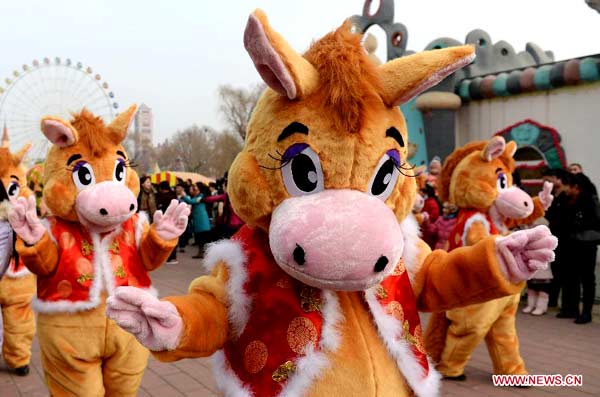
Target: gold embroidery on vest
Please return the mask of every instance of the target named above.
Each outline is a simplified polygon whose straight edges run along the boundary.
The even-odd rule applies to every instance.
[[[294,362],[290,361],[288,361],[278,367],[277,370],[274,371],[272,375],[272,379],[276,382],[281,382],[287,380],[288,378],[296,369]]]
[[[305,285],[301,287],[300,296],[300,301],[301,307],[304,312],[311,312],[318,311],[320,312],[323,304],[322,300],[318,296],[318,290],[309,286]]]
[[[115,276],[121,278],[125,278],[126,276],[126,272],[125,274],[124,268],[121,264],[120,266],[118,266],[114,273]]]
[[[402,259],[401,259],[394,269],[394,270],[392,274],[394,276],[399,276],[403,274],[405,272],[406,268],[404,263]]]
[[[89,256],[94,250],[94,248],[92,244],[85,240],[82,240],[81,247],[81,251],[84,256]]]
[[[87,281],[93,280],[93,275],[85,273],[83,273],[77,278],[77,282],[82,285]]]
[[[109,252],[110,250],[113,254],[118,255],[120,252],[119,242],[116,240],[114,240],[111,244],[109,248]]]
[[[403,324],[403,337],[419,351],[424,353],[425,351],[424,344],[423,344],[419,330],[420,326],[415,327],[415,335],[410,334],[409,327],[409,323],[406,319]]]
[[[382,285],[378,285],[377,289],[376,290],[376,294],[379,299],[386,299],[388,296],[388,294],[384,287]]]

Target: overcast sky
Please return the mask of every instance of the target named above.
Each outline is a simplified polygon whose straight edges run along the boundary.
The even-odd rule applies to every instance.
[[[313,0],[291,1],[275,0],[231,1],[165,0],[0,0],[0,78],[7,77],[16,68],[37,58],[61,56],[91,66],[109,82],[122,109],[132,103],[145,103],[153,109],[155,117],[155,144],[162,141],[177,130],[194,123],[223,128],[223,123],[218,113],[217,87],[222,84],[247,86],[260,81],[243,47],[242,36],[248,14],[257,6],[266,12],[272,25],[299,51],[305,50],[310,42],[338,26],[345,18],[362,12],[363,0]],[[408,49],[419,51],[433,39],[445,36],[463,41],[467,33],[476,28],[485,29],[494,41],[506,40],[518,51],[524,50],[526,42],[533,41],[546,50],[553,50],[557,60],[600,53],[600,14],[587,6],[584,0],[505,0],[501,1],[461,0],[396,0],[395,20],[407,26],[409,34]]]

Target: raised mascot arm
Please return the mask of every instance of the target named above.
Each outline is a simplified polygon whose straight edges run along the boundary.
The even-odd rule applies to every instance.
[[[159,210],[154,213],[154,222],[149,228],[146,224],[144,228],[140,245],[140,252],[143,264],[147,270],[154,270],[164,263],[169,256],[172,250],[176,247],[178,238],[185,230],[187,226],[187,222],[190,211],[186,204],[177,202],[177,200],[172,200],[164,214]]]
[[[18,198],[8,215],[12,228],[19,237],[16,244],[16,248],[19,253],[21,259],[27,268],[33,273],[37,275],[46,275],[52,273],[58,264],[58,250],[46,229],[42,224],[36,213],[36,204],[34,195],[27,198],[22,197]]]

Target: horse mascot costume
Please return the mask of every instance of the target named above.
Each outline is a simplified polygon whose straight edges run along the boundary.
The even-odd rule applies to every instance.
[[[145,216],[136,213],[136,199],[139,189],[139,180],[122,144],[137,107],[131,106],[108,125],[85,109],[75,116],[70,122],[54,116],[44,117],[41,122],[41,130],[52,144],[46,159],[44,171],[44,202],[52,215],[43,222],[36,216],[36,197],[19,198],[9,214],[11,225],[18,236],[16,247],[22,261],[37,278],[37,298],[32,302],[38,314],[38,335],[46,383],[52,396],[135,396],[147,363],[148,351],[131,336],[105,316],[105,300],[120,286],[129,286],[155,294],[148,273],[162,264],[176,245],[178,236],[186,229],[188,208],[174,200],[164,214],[158,210],[150,227]]]
[[[7,222],[10,202],[14,202],[20,197],[27,197],[32,194],[26,186],[25,171],[22,161],[31,145],[27,145],[17,153],[11,154],[8,148],[0,148],[0,196],[4,196],[0,201],[0,220],[6,229],[4,254],[0,254],[8,264],[4,277],[0,277],[0,305],[2,309],[3,330],[2,355],[8,367],[15,370],[17,375],[24,376],[28,374],[33,339],[35,332],[35,318],[31,303],[36,291],[36,280],[34,275],[25,267],[23,263],[13,251],[13,235]]]
[[[418,228],[411,213],[416,190],[414,175],[407,163],[407,128],[398,106],[474,59],[472,47],[458,47],[421,53],[376,66],[368,58],[359,35],[352,33],[350,21],[313,44],[304,55],[297,54],[272,27],[259,9],[250,15],[244,34],[244,44],[267,87],[252,114],[244,147],[229,171],[229,192],[232,204],[246,224],[232,239],[210,246],[204,260],[210,274],[192,281],[187,295],[160,300],[141,290],[120,287],[108,301],[107,313],[164,361],[212,355],[217,385],[225,396],[409,396],[411,388],[419,396],[437,395],[439,379],[424,350],[418,310],[444,310],[519,292],[525,279],[552,259],[556,240],[545,227],[522,232],[519,238],[487,238],[475,246],[448,253],[441,251],[433,252],[418,238]],[[527,259],[533,251],[544,260],[533,262]]]
[[[452,202],[459,207],[456,225],[449,237],[449,251],[468,246],[473,246],[492,235],[504,235],[518,225],[531,223],[542,216],[553,200],[551,193],[552,184],[546,183],[539,196],[532,200],[528,194],[512,184],[512,174],[516,168],[513,156],[516,150],[515,141],[506,143],[502,137],[495,137],[488,141],[472,142],[456,150],[446,158],[441,174],[440,185],[440,196],[442,200]],[[476,346],[484,339],[496,374],[526,374],[524,362],[519,353],[519,346],[515,323],[515,316],[520,298],[520,292],[505,297],[432,315],[425,334],[425,346],[432,359],[438,363],[437,368],[446,378],[465,380],[464,368]],[[544,259],[529,253],[530,260]]]

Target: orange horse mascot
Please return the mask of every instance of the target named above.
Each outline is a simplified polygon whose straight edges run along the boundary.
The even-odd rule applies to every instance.
[[[451,202],[459,207],[457,223],[449,238],[449,250],[475,245],[491,235],[503,235],[519,224],[528,224],[541,217],[552,202],[552,184],[546,183],[539,196],[532,200],[528,194],[512,184],[512,173],[516,167],[513,158],[516,147],[515,142],[506,143],[502,137],[494,137],[490,141],[472,142],[456,150],[446,159],[441,173],[440,196],[442,200]],[[519,353],[519,347],[515,324],[515,316],[521,293],[514,294],[482,303],[454,309],[432,315],[425,334],[425,345],[433,360],[439,363],[437,368],[446,378],[465,380],[464,368],[472,352],[481,340],[485,339],[496,374],[526,374],[524,363]],[[539,261],[538,257],[531,255],[531,261]]]
[[[412,390],[420,396],[432,396],[438,393],[439,377],[427,359],[417,310],[443,310],[519,292],[523,281],[536,269],[527,258],[532,251],[550,261],[556,241],[546,228],[523,232],[517,243],[491,237],[474,246],[450,253],[431,251],[418,237],[418,229],[411,212],[416,190],[415,178],[407,162],[407,128],[398,106],[474,59],[472,47],[459,47],[421,53],[376,66],[368,59],[359,35],[352,33],[349,21],[313,44],[303,56],[296,52],[272,29],[261,10],[250,15],[244,37],[245,46],[267,87],[252,114],[244,147],[229,171],[229,189],[232,205],[246,224],[232,239],[209,246],[204,262],[210,274],[192,281],[187,295],[160,300],[140,290],[120,287],[108,301],[107,313],[164,361],[213,355],[217,385],[225,396],[369,396],[408,396]],[[532,239],[543,242],[543,248],[531,247]],[[498,250],[512,254],[499,257]]]
[[[18,237],[16,247],[22,261],[37,278],[37,297],[32,304],[38,313],[38,334],[45,379],[52,396],[135,396],[147,363],[148,351],[131,336],[105,316],[105,300],[120,286],[130,286],[154,293],[148,273],[162,264],[176,245],[178,236],[186,229],[188,208],[174,200],[166,211],[154,213],[154,223],[150,227],[146,217],[136,214],[139,180],[122,144],[136,109],[134,105],[107,125],[85,109],[69,121],[53,116],[42,118],[41,130],[52,144],[45,163],[44,178],[44,201],[52,215],[43,221],[37,218],[35,197],[18,198],[9,214],[9,220]]]
[[[24,376],[28,374],[33,339],[35,332],[35,319],[31,304],[32,299],[36,292],[36,278],[15,255],[7,256],[9,265],[5,275],[0,281],[0,305],[2,309],[4,338],[2,345],[2,354],[8,367],[15,370],[17,375]],[[19,197],[28,197],[31,193],[26,186],[25,169],[21,163],[31,145],[27,145],[17,153],[11,154],[8,148],[0,148],[0,180],[4,191],[6,195],[0,219],[6,221],[8,216],[9,202],[14,202]],[[12,248],[13,240],[5,242]]]

